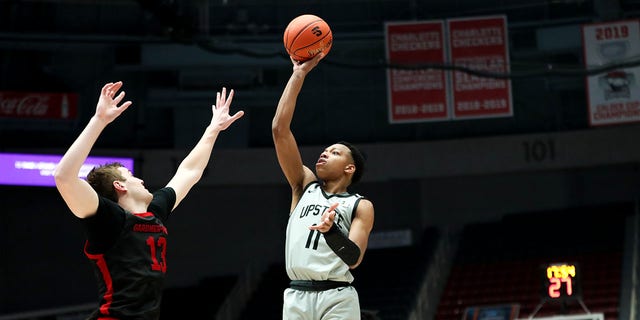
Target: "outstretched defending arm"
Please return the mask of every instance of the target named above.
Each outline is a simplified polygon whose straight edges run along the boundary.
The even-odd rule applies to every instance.
[[[98,205],[98,195],[86,181],[78,177],[82,166],[99,136],[106,126],[113,121],[129,107],[132,103],[127,101],[119,105],[125,96],[124,90],[116,96],[123,83],[120,81],[113,83],[108,83],[103,86],[96,108],[95,115],[90,119],[88,124],[63,156],[60,162],[55,168],[54,175],[56,186],[63,199],[74,215],[80,218],[84,218],[96,213]]]
[[[231,124],[244,115],[244,111],[238,111],[232,117],[229,113],[230,106],[234,95],[234,90],[230,90],[229,96],[227,97],[226,88],[222,88],[222,93],[217,92],[216,97],[216,104],[212,106],[212,119],[202,136],[196,145],[184,159],[180,164],[174,176],[166,186],[173,188],[176,194],[176,201],[173,208],[174,210],[186,196],[190,190],[200,179],[210,159],[214,145],[220,132],[226,130]]]

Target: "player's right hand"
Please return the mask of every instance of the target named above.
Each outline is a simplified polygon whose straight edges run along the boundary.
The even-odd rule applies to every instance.
[[[96,108],[96,112],[95,116],[99,119],[108,123],[112,122],[116,118],[129,107],[132,103],[131,101],[127,101],[118,106],[125,97],[125,92],[123,91],[116,96],[117,93],[123,85],[122,80],[114,83],[108,83],[103,86]]]

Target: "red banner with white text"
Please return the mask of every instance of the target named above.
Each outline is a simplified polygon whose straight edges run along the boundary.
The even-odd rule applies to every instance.
[[[510,72],[509,60],[506,16],[489,16],[481,17],[447,19],[449,51],[449,61],[454,65],[463,67],[482,72],[503,74]],[[458,119],[504,117],[513,115],[511,84],[510,79],[501,79],[474,75],[460,71],[455,71],[452,75],[452,96],[453,118]]]
[[[78,95],[75,93],[58,93],[28,92],[0,91],[0,118],[40,119],[74,120],[77,116],[78,102]]]
[[[398,69],[388,68],[387,73],[387,82],[389,117],[390,123],[429,121],[449,119],[446,73],[442,70],[430,69]],[[444,40],[444,25],[442,21],[425,21],[423,22],[389,22],[385,23],[386,49],[387,61],[397,65],[443,64],[446,58]]]

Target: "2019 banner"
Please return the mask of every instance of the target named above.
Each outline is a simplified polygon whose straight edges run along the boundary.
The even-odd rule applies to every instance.
[[[640,67],[630,67],[628,68],[614,68],[604,73],[586,77],[586,83],[588,104],[589,122],[591,126],[607,125],[634,122],[640,121],[640,89],[638,81],[640,74]],[[631,20],[603,23],[598,23],[583,25],[582,30],[584,57],[586,68],[605,67],[610,64],[623,62],[636,57],[640,54],[640,24],[638,20]]]

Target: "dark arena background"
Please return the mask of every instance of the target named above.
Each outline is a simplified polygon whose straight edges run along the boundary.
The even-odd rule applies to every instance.
[[[352,191],[365,195],[375,205],[375,222],[363,263],[353,271],[364,319],[509,320],[520,319],[639,320],[640,170],[640,1],[634,0],[191,0],[0,0],[0,314],[2,320],[83,319],[97,304],[97,290],[90,264],[83,253],[85,237],[81,226],[51,184],[54,165],[94,114],[99,91],[104,83],[121,80],[132,106],[103,132],[90,156],[125,158],[150,190],[162,187],[208,123],[217,90],[224,86],[237,91],[231,109],[246,111],[244,117],[220,135],[205,175],[174,213],[168,224],[171,241],[161,319],[282,319],[282,291],[289,285],[284,266],[284,242],[291,192],[278,165],[271,135],[271,119],[292,67],[283,45],[283,30],[294,17],[309,13],[323,18],[333,31],[331,52],[305,80],[292,126],[306,164],[312,167],[323,148],[343,139],[360,147],[367,156],[367,172]]]

